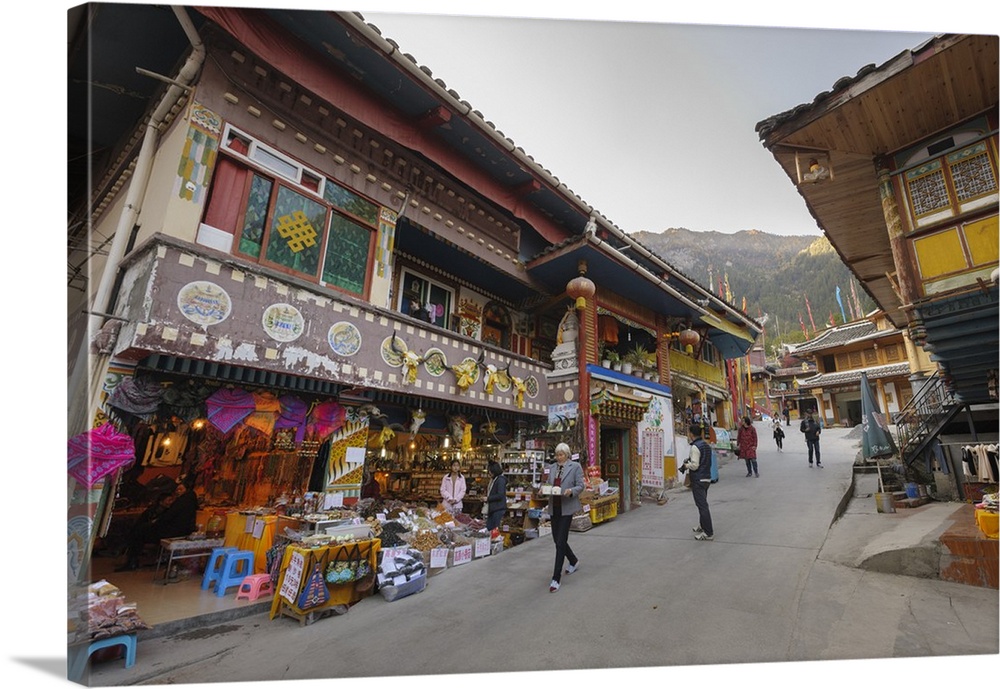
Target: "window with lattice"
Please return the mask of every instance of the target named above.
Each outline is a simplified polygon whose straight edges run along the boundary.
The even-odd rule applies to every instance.
[[[850,368],[848,355],[845,352],[840,354],[836,355],[836,369],[840,371],[846,370]]]
[[[858,368],[862,366],[862,356],[860,351],[854,351],[856,352],[851,352],[849,356],[850,360],[850,368]]]
[[[366,295],[374,253],[374,241],[380,206],[227,124],[213,177],[204,219],[204,223],[234,235],[233,252],[245,258],[359,296]]]
[[[900,358],[900,354],[897,345],[886,345],[883,349],[887,361],[893,362],[894,361],[898,361]]]
[[[864,350],[864,357],[866,365],[872,365],[877,364],[877,353],[874,349]]]

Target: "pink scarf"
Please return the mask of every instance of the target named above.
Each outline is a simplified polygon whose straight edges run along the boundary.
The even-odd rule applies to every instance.
[[[95,483],[119,468],[132,463],[135,459],[135,449],[133,439],[128,434],[119,432],[110,422],[75,436],[68,441],[68,473],[75,480],[89,488]]]
[[[238,424],[255,411],[256,407],[252,394],[241,389],[220,388],[205,401],[208,420],[223,433],[227,433]]]

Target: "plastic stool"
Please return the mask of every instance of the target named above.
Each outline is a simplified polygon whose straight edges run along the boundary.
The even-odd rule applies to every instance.
[[[262,573],[260,574],[252,574],[243,579],[236,596],[236,600],[243,598],[250,601],[254,601],[261,596],[269,594],[273,592],[273,585],[270,574]]]
[[[224,558],[221,567],[220,577],[216,583],[215,593],[219,597],[225,596],[227,588],[231,586],[241,586],[244,579],[253,574],[254,562],[254,554],[250,551],[234,550],[224,554]]]
[[[69,649],[67,674],[70,681],[76,682],[81,681],[88,661],[91,654],[98,650],[119,645],[125,646],[125,668],[133,667],[136,659],[137,639],[136,632],[126,634],[114,636],[96,640]]]
[[[222,547],[213,549],[209,558],[203,577],[201,588],[203,590],[207,590],[221,578],[222,570],[222,564],[226,554],[237,551],[237,547]]]

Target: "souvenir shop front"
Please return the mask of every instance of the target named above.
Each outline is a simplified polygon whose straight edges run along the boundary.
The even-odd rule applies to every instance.
[[[478,513],[486,483],[486,462],[500,460],[508,471],[508,490],[530,489],[538,469],[524,458],[539,424],[536,417],[412,396],[353,389],[347,395],[334,383],[290,376],[256,376],[263,382],[281,379],[282,387],[234,382],[253,375],[248,369],[154,355],[143,360],[108,396],[106,406],[110,424],[132,440],[135,462],[120,468],[97,554],[120,555],[136,523],[182,480],[189,480],[199,500],[196,530],[210,538],[223,537],[227,545],[241,545],[249,514],[262,519],[265,538],[254,538],[258,555],[267,550],[286,525],[278,517],[297,518],[323,512],[326,508],[355,505],[368,482],[368,493],[386,499],[436,506],[441,500],[440,485],[453,460],[459,460],[467,480],[466,513]],[[190,375],[195,370],[218,375],[225,370],[226,378]],[[262,573],[267,563],[259,556],[254,567]]]

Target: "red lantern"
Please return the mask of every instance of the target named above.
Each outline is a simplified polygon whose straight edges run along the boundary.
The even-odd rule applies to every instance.
[[[694,348],[700,341],[700,335],[695,331],[689,327],[681,331],[679,335],[679,341],[686,353],[691,354]]]
[[[576,309],[584,309],[586,306],[586,299],[593,296],[596,291],[596,285],[582,274],[568,282],[566,290],[568,295],[576,300]]]

